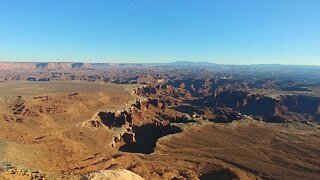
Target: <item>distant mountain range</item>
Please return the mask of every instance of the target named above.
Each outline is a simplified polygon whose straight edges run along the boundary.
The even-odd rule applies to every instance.
[[[177,61],[170,63],[172,64],[187,65],[195,65],[210,64],[215,64],[213,63],[206,62],[204,61],[200,62],[190,61]]]
[[[217,67],[228,68],[226,67],[233,68],[252,68],[256,69],[281,68],[279,69],[286,68],[299,68],[318,69],[320,66],[295,65],[268,64],[243,65],[233,65],[219,64],[207,62],[183,61],[176,61],[171,63],[94,63],[72,62],[0,62],[0,70],[24,69],[39,69],[48,70],[71,69],[94,69],[114,67],[124,68],[129,67],[169,67],[173,66],[190,67],[214,67],[219,68]]]

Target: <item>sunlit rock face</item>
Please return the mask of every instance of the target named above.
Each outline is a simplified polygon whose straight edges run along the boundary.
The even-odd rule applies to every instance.
[[[84,179],[93,180],[144,180],[142,177],[130,171],[123,169],[119,169],[121,170],[101,170],[97,172],[91,173],[88,177],[84,177]]]

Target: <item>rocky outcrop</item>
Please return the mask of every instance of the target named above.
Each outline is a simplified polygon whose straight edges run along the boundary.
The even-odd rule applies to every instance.
[[[168,115],[162,114],[160,115],[162,119],[170,121],[170,123],[186,123],[195,121],[193,119],[199,118],[199,116],[192,117],[187,114],[183,115]]]
[[[248,99],[249,99],[253,98],[248,96],[251,96],[247,93],[243,91],[234,91],[228,90],[226,91],[218,90],[213,93],[213,101],[214,105],[218,107],[222,107],[224,106],[230,108],[238,108],[246,106],[248,103]]]
[[[147,101],[137,100],[135,105],[134,106],[139,110],[142,112],[148,111],[146,110],[149,109],[150,103],[150,101]]]
[[[99,117],[102,121],[107,127],[120,127],[126,124],[127,123],[132,124],[132,117],[130,113],[126,111],[121,112],[119,111],[115,112],[99,112],[98,115]]]
[[[243,119],[245,116],[240,113],[240,112],[232,110],[233,109],[227,108],[218,108],[214,110],[215,117],[212,119],[210,119],[211,122],[222,123],[226,123],[231,122],[237,120]]]
[[[209,79],[198,79],[188,78],[186,79],[181,79],[169,81],[166,85],[172,88],[168,88],[171,89],[173,88],[171,87],[183,89],[194,95],[205,94],[207,94],[208,87],[210,84],[210,83]]]
[[[135,138],[136,134],[133,130],[133,126],[141,126],[144,122],[144,118],[143,113],[149,109],[149,101],[137,99],[135,104],[132,104],[131,107],[120,111],[116,111],[98,112],[92,116],[92,118],[84,122],[82,126],[93,128],[99,128],[103,127],[111,129],[114,131],[114,139],[111,145],[112,147],[117,149],[121,146],[125,144],[130,144],[136,142]]]
[[[143,106],[138,103],[137,109],[145,111],[151,106],[161,109],[166,109],[169,101],[174,110],[184,113],[191,114],[195,112],[198,114],[204,114],[203,108],[211,108],[215,109],[220,108],[224,109],[228,108],[246,115],[252,115],[258,118],[262,118],[266,121],[277,122],[283,122],[300,119],[302,120],[306,118],[297,114],[301,114],[311,116],[317,119],[318,115],[320,112],[320,98],[309,96],[295,96],[291,95],[281,96],[272,96],[256,93],[250,93],[250,90],[244,90],[250,86],[248,85],[243,85],[242,81],[233,80],[229,78],[218,77],[214,78],[190,78],[169,80],[160,86],[156,85],[147,85],[137,91],[138,96],[139,95],[148,97],[147,102],[148,108],[143,108]],[[212,121],[229,122],[233,119],[237,119],[237,113],[228,113],[225,115],[217,115]],[[268,88],[272,89],[275,84],[269,80],[253,81],[254,86],[252,87]],[[176,104],[180,101],[172,101],[172,99],[188,99],[192,100],[191,106],[182,105]],[[172,122],[186,121],[182,118],[168,118]],[[307,117],[308,120],[313,118]]]
[[[298,113],[305,114],[314,115],[320,113],[320,97],[306,96],[300,95],[296,96],[290,95],[286,95],[288,96],[284,96],[282,100],[283,101],[283,105],[287,107],[289,111]]]
[[[152,94],[157,94],[157,92],[160,88],[160,86],[156,86],[148,85],[150,86],[144,85],[146,86],[137,89],[135,93],[140,96],[145,96],[147,97]]]
[[[267,116],[280,113],[282,112],[282,104],[280,100],[278,99],[262,95],[256,94],[249,94],[248,92],[236,90],[218,90],[211,96],[207,97],[208,105],[209,105],[216,108],[218,107],[223,108],[230,108],[235,109],[248,114],[256,115]]]
[[[86,176],[82,179],[95,180],[144,180],[142,177],[132,172],[125,169],[122,169],[118,170],[101,170],[97,172],[92,173],[88,176]]]
[[[150,98],[149,97],[148,102],[155,107],[160,108],[166,103],[162,102],[160,102],[162,101],[156,98],[152,99]]]
[[[212,96],[209,96],[203,99],[204,103],[204,106],[207,106],[215,108],[231,108],[241,112],[245,114],[257,116],[261,116],[272,121],[282,122],[286,121],[282,114],[294,113],[305,114],[311,116],[315,116],[320,113],[320,97],[309,96],[305,96],[299,95],[300,96],[290,95],[274,97],[258,94],[251,94],[247,92],[239,90],[226,90],[220,89],[215,91]],[[220,116],[220,121],[227,121],[228,118]]]
[[[283,107],[281,101],[278,99],[266,96],[264,96],[253,94],[255,95],[251,95],[249,99],[248,98],[246,106],[240,107],[240,111],[251,115],[255,115],[269,117],[275,114],[281,114],[283,110]]]
[[[38,171],[39,170],[32,170],[19,168],[12,164],[8,163],[5,163],[0,165],[0,171],[4,172],[11,175],[17,175],[13,177],[21,177],[16,179],[32,179],[41,180],[46,179],[46,176]],[[7,179],[6,177],[5,179]]]

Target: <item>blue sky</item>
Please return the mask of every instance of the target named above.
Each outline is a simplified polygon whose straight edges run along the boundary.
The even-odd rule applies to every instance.
[[[181,0],[0,0],[0,61],[71,61],[94,62],[170,62],[178,60],[204,61],[227,64],[255,64],[264,63],[299,64],[315,64],[320,65],[320,0]]]

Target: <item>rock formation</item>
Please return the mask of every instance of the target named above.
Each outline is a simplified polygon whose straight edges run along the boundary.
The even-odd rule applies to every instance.
[[[101,170],[97,172],[91,173],[89,176],[85,177],[84,178],[84,179],[93,180],[144,180],[142,177],[132,172],[125,169],[121,169],[119,170]]]

